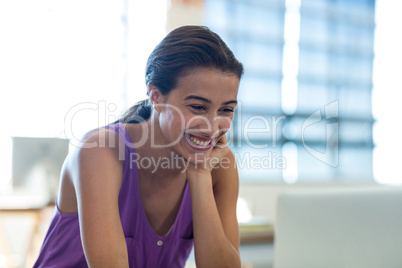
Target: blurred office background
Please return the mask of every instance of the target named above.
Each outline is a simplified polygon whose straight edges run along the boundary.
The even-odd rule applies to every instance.
[[[238,98],[240,102],[228,138],[237,159],[241,183],[238,215],[241,225],[245,266],[270,267],[269,261],[248,245],[259,242],[264,250],[270,248],[274,224],[276,195],[284,189],[291,187],[351,187],[402,184],[402,173],[398,161],[402,146],[398,107],[402,88],[400,76],[402,56],[398,25],[402,25],[402,20],[398,12],[402,6],[397,0],[238,0],[66,1],[0,1],[0,88],[2,121],[0,135],[0,229],[0,267],[30,267],[46,230],[57,188],[60,165],[68,151],[78,144],[78,138],[88,130],[113,122],[132,104],[146,97],[144,74],[146,59],[157,43],[173,28],[188,24],[205,25],[220,35],[244,65],[246,70]],[[16,226],[27,231],[15,232]]]

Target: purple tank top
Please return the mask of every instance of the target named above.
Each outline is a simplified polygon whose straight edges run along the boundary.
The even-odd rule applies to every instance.
[[[135,155],[131,139],[123,124],[117,123],[105,127],[117,132],[124,144],[125,156],[123,178],[118,201],[121,221],[127,245],[129,266],[139,268],[168,267],[184,267],[193,245],[193,232],[191,200],[188,184],[186,184],[184,194],[175,222],[167,235],[163,236],[157,235],[152,228],[144,212],[139,193],[137,165],[133,163]],[[56,206],[47,234],[34,267],[88,267],[84,254],[81,242],[80,235],[78,213],[61,213]]]

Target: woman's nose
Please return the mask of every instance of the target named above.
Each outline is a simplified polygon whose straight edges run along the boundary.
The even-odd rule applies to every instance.
[[[230,126],[231,122],[230,118],[214,115],[214,116],[208,116],[206,122],[208,122],[208,133],[205,134],[207,134],[211,137],[215,137],[219,135],[219,134],[223,132],[227,132]]]

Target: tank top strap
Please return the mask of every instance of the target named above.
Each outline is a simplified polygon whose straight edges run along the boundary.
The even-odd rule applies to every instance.
[[[118,134],[125,147],[128,147],[133,149],[133,144],[130,136],[127,130],[124,125],[120,122],[111,124],[105,126],[106,129],[108,129],[112,130]]]
[[[132,209],[132,204],[138,203],[137,196],[139,192],[138,185],[138,173],[136,161],[137,161],[136,156],[135,149],[128,131],[123,123],[118,122],[105,126],[106,129],[110,129],[118,134],[121,141],[118,146],[124,145],[119,150],[119,157],[121,157],[124,155],[124,159],[120,158],[120,160],[124,160],[123,171],[123,178],[119,196],[119,207],[122,218],[122,223],[126,222],[124,215],[130,215],[129,211]]]

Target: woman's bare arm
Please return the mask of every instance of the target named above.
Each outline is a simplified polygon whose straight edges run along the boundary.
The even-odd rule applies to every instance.
[[[239,186],[237,168],[236,170],[233,153],[230,152],[224,157],[230,161],[226,167],[220,167],[213,170],[212,173],[190,172],[188,179],[190,187],[192,199],[193,217],[194,230],[195,256],[197,267],[221,267],[228,267],[233,268],[241,266],[239,251],[239,233],[238,224],[236,216],[236,206]]]
[[[68,161],[68,168],[72,178],[77,198],[81,237],[84,251],[89,267],[128,267],[128,260],[127,249],[120,219],[118,204],[118,198],[122,180],[122,162],[118,158],[119,142],[118,135],[112,131],[106,130],[92,132],[84,138],[84,146],[77,148]]]

